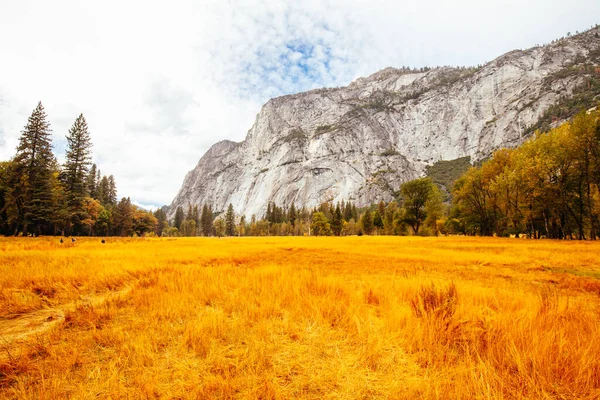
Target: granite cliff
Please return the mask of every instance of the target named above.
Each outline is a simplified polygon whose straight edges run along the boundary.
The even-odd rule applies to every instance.
[[[263,216],[268,201],[312,207],[324,201],[353,200],[358,206],[382,200],[389,201],[402,183],[423,175],[427,166],[441,160],[450,160],[468,156],[474,161],[487,157],[497,148],[518,146],[531,134],[532,128],[544,118],[557,118],[548,115],[549,110],[559,108],[561,103],[581,95],[592,79],[600,79],[600,28],[594,28],[584,33],[530,49],[512,51],[478,68],[459,68],[445,67],[417,70],[387,68],[365,78],[359,78],[345,87],[315,90],[271,99],[261,109],[245,140],[239,143],[228,141],[217,142],[204,154],[194,169],[188,173],[179,192],[167,210],[171,218],[177,207],[208,203],[218,212],[231,203],[238,214]]]

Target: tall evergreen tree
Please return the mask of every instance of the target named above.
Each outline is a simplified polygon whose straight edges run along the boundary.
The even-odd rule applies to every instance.
[[[373,218],[371,213],[369,209],[367,209],[363,215],[362,218],[362,223],[363,229],[365,234],[369,235],[372,233],[373,229]]]
[[[109,194],[110,194],[109,181],[107,177],[103,176],[98,185],[98,198],[102,205],[106,207],[112,204],[110,201]]]
[[[383,215],[381,214],[379,209],[378,209],[374,211],[373,216],[373,224],[378,230],[378,234],[381,234],[381,231],[384,227]]]
[[[288,213],[288,219],[292,227],[296,226],[295,225],[295,222],[297,218],[297,212],[294,203],[292,203]]]
[[[202,212],[201,217],[202,232],[204,236],[212,236],[213,232],[213,216],[211,207],[207,204],[204,204]]]
[[[79,234],[83,226],[82,221],[86,219],[87,215],[84,209],[84,199],[89,193],[88,179],[89,167],[91,164],[91,149],[92,145],[86,120],[81,113],[69,131],[67,137],[67,146],[66,159],[64,167],[64,178],[71,221],[74,233]]]
[[[117,202],[117,194],[116,183],[113,175],[111,174],[108,178],[108,196],[109,204],[115,205]]]
[[[94,199],[99,200],[97,196],[98,186],[99,182],[97,179],[97,174],[98,172],[96,164],[92,164],[89,173],[87,177],[87,183],[86,181],[89,196]]]
[[[17,215],[16,234],[20,229],[25,236],[31,226],[35,234],[48,233],[50,226],[52,210],[52,192],[51,181],[54,158],[52,152],[50,124],[41,102],[37,106],[29,118],[27,124],[22,132],[14,161],[14,166],[9,184]]]
[[[200,214],[199,210],[198,205],[194,205],[191,216],[191,219],[195,222],[196,226],[200,231],[201,227]]]
[[[185,218],[184,211],[183,213],[183,208],[180,206],[178,206],[175,213],[173,224],[178,230],[181,230],[182,224],[184,222]]]
[[[334,235],[339,236],[340,236],[342,230],[343,224],[343,216],[339,203],[338,203],[333,214],[331,225],[331,229]]]
[[[226,225],[226,235],[229,236],[234,236],[235,234],[235,215],[233,207],[231,203],[230,203],[227,210],[226,215],[225,221]]]
[[[272,223],[272,211],[271,202],[268,202],[267,211],[266,210],[265,220],[270,223],[271,221]]]
[[[166,214],[162,208],[158,208],[154,213],[154,215],[157,220],[156,230],[155,231],[156,235],[161,236],[164,229],[168,227],[168,223]]]
[[[115,233],[120,236],[131,236],[134,231],[134,210],[130,198],[122,198],[120,202],[116,205],[115,220]]]
[[[353,212],[352,205],[350,201],[349,200],[346,204],[344,211],[344,218],[346,222],[351,221],[349,220],[353,218]]]

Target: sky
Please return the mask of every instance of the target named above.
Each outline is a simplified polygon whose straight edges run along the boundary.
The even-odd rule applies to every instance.
[[[37,103],[42,100],[51,124],[55,154],[60,161],[64,160],[67,132],[80,112],[86,117],[93,143],[93,160],[104,175],[115,175],[119,197],[130,197],[135,204],[151,208],[171,203],[186,176],[212,144],[224,139],[243,141],[262,105],[272,97],[323,87],[343,86],[386,67],[471,66],[488,62],[508,51],[539,45],[600,23],[600,2],[596,0],[508,0],[504,1],[302,0],[191,1],[117,0],[90,1],[72,0],[0,0],[0,161],[13,157],[20,134]]]

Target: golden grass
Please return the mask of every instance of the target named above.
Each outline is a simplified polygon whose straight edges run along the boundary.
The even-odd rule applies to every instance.
[[[79,239],[75,247],[52,238],[0,238],[0,333],[18,329],[17,324],[48,310],[62,310],[64,318],[46,328],[33,318],[26,329],[40,329],[17,347],[5,334],[0,340],[0,398],[177,398],[348,399],[399,398],[403,399],[600,398],[600,243],[516,240],[483,238],[355,237],[343,238],[268,238],[109,239],[105,245],[98,239]]]

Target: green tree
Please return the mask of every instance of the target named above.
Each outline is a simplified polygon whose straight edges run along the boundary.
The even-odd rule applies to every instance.
[[[288,213],[288,219],[293,228],[294,227],[297,217],[297,211],[295,206],[293,202]]]
[[[342,232],[343,224],[344,221],[342,212],[339,203],[338,203],[333,214],[333,216],[331,224],[331,229],[334,235],[339,236],[340,236],[341,232]]]
[[[213,236],[213,217],[212,208],[208,204],[204,204],[203,207],[201,216],[202,234],[205,236]]]
[[[147,234],[155,231],[158,223],[158,221],[152,212],[137,207],[133,207],[133,230],[136,235],[141,237]]]
[[[115,179],[113,175],[108,176],[108,191],[107,196],[109,204],[115,205],[117,201],[117,191]]]
[[[241,215],[238,227],[238,236],[245,236],[246,234],[246,230],[247,228],[246,219],[245,215]]]
[[[233,207],[231,203],[230,203],[227,210],[225,219],[226,227],[226,235],[229,236],[234,236],[235,234],[235,215]]]
[[[102,176],[102,177],[99,181],[98,187],[98,191],[97,195],[98,199],[101,203],[105,207],[112,204],[109,195],[110,195],[109,191],[109,181],[107,177],[106,176]]]
[[[167,216],[165,212],[162,208],[157,208],[159,209],[155,210],[154,215],[157,220],[156,228],[155,232],[157,236],[162,236],[162,232],[169,227],[168,220]]]
[[[444,207],[442,199],[442,194],[440,190],[437,185],[433,184],[427,200],[425,206],[425,213],[426,215],[425,224],[431,231],[436,237],[439,233],[438,228],[438,220],[442,219],[444,215]]]
[[[174,218],[173,225],[175,227],[180,231],[181,231],[182,223],[184,222],[185,218],[184,212],[182,206],[177,206]]]
[[[73,233],[77,234],[81,234],[84,227],[83,221],[87,218],[84,208],[84,200],[88,195],[89,182],[88,181],[89,167],[91,164],[91,141],[86,120],[81,113],[69,131],[66,137],[67,141],[67,148],[64,169],[64,179],[71,224]]]
[[[312,219],[311,227],[313,235],[318,236],[330,236],[332,233],[330,224],[327,218],[323,212],[318,211],[313,214]]]
[[[14,166],[12,162],[8,161],[9,162],[0,162],[0,234],[9,235],[11,230],[10,230],[11,223],[14,218],[14,210],[11,210],[10,205],[11,203],[9,195],[11,190],[9,186],[10,177],[12,173],[13,166]]]
[[[383,231],[384,226],[384,222],[382,216],[379,209],[378,209],[373,212],[373,226],[378,229],[377,230],[378,234]]]
[[[90,197],[99,200],[98,195],[98,186],[99,182],[97,180],[97,168],[96,164],[92,164],[89,171],[86,181],[87,191]]]
[[[404,183],[401,187],[401,192],[404,199],[404,206],[406,210],[406,214],[405,218],[406,222],[410,224],[413,229],[414,234],[418,235],[421,225],[426,217],[426,213],[425,206],[432,192],[434,184],[430,178],[420,178]]]
[[[133,215],[134,211],[131,202],[130,198],[122,198],[120,202],[117,204],[115,212],[115,233],[119,236],[131,236],[134,231],[134,226]]]
[[[225,235],[226,225],[224,220],[220,217],[216,218],[213,225],[214,225],[214,231],[217,237],[222,237]]]
[[[51,182],[54,157],[52,153],[51,134],[50,126],[41,101],[32,113],[20,137],[16,155],[13,160],[14,166],[9,184],[11,189],[10,194],[16,215],[16,225],[15,234],[20,230],[25,236],[31,226],[35,234],[50,233],[50,229],[52,210],[52,191]]]
[[[112,218],[110,211],[105,208],[102,208],[98,215],[98,218],[96,222],[96,232],[98,235],[105,236],[109,235],[110,230],[111,226]]]
[[[361,221],[362,227],[365,234],[370,235],[372,234],[374,226],[373,223],[373,218],[371,213],[369,209],[367,209],[362,216]]]

